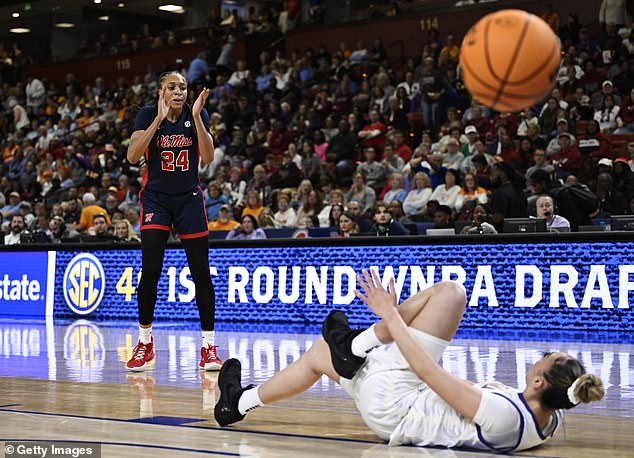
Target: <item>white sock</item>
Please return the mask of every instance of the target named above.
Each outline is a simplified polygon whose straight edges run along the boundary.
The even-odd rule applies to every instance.
[[[152,334],[152,326],[146,328],[139,326],[139,341],[144,344],[148,344],[151,342]]]
[[[374,328],[375,324],[369,328],[364,331],[358,335],[352,340],[351,349],[354,355],[364,358],[373,348],[383,345],[376,335]]]
[[[258,393],[259,387],[255,387],[244,391],[241,396],[238,403],[238,409],[240,414],[243,415],[252,410],[263,406]]]
[[[203,346],[205,347],[212,346],[214,345],[215,337],[214,331],[202,331]]]

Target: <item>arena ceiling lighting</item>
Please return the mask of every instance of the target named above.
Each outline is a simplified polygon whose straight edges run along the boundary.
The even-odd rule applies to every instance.
[[[60,22],[55,24],[54,23],[55,27],[65,29],[74,28],[75,26],[75,24],[74,23],[66,22]]]
[[[8,30],[12,33],[19,34],[23,34],[31,32],[31,29],[23,27],[15,27]]]
[[[20,17],[20,13],[18,12],[13,12],[12,15],[13,18],[18,18]]]
[[[178,14],[182,14],[186,12],[185,11],[184,7],[180,5],[170,4],[159,5],[158,8],[159,10]]]

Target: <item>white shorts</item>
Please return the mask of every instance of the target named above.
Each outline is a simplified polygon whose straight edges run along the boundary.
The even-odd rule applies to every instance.
[[[340,384],[353,398],[362,417],[369,428],[384,440],[389,440],[391,434],[409,410],[419,391],[425,389],[426,385],[412,370],[395,343],[389,346],[379,347],[368,354],[366,362],[352,379],[340,378]],[[439,362],[449,342],[416,329],[409,328],[410,332],[415,336],[430,353],[435,361]]]

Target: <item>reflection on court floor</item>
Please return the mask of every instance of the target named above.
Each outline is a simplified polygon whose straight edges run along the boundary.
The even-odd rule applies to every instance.
[[[151,399],[156,387],[171,387],[185,389],[198,389],[202,386],[215,387],[214,374],[201,374],[197,367],[200,345],[200,334],[196,329],[180,324],[156,324],[154,330],[157,358],[148,371],[141,374],[129,374],[124,369],[124,363],[130,358],[138,330],[134,323],[97,323],[85,320],[68,322],[5,320],[0,322],[0,377],[24,377],[43,380],[134,385],[143,399]],[[551,342],[507,339],[489,340],[474,337],[455,339],[444,354],[441,365],[461,377],[477,382],[496,380],[512,386],[524,388],[526,369],[546,351],[565,351],[580,359],[589,371],[601,375],[606,387],[606,396],[603,402],[577,408],[574,413],[590,413],[608,416],[634,417],[634,344],[607,343],[612,340],[609,335],[599,339],[595,334],[593,343],[565,338]],[[260,383],[295,360],[320,336],[316,333],[285,333],[271,327],[272,332],[249,332],[249,325],[218,324],[217,339],[221,358],[236,357],[242,361],[244,383]],[[347,396],[338,385],[324,377],[309,390],[317,408],[320,400]],[[202,402],[210,404],[213,396],[209,394]],[[152,413],[142,412],[145,418]]]

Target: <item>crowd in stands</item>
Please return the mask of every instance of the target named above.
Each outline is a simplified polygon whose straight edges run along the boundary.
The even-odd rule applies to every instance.
[[[546,220],[548,228],[578,227],[615,215],[634,214],[634,134],[634,87],[634,29],[631,16],[611,16],[594,36],[571,15],[565,24],[550,20],[563,41],[562,63],[555,88],[547,99],[519,113],[494,112],[471,98],[461,82],[458,61],[460,38],[438,35],[423,45],[421,55],[398,66],[390,65],[381,40],[349,46],[341,41],[337,49],[319,48],[261,54],[257,66],[229,59],[221,63],[205,52],[189,63],[175,62],[172,69],[188,74],[190,103],[205,85],[212,90],[207,103],[216,150],[213,162],[200,168],[210,230],[229,239],[259,239],[274,233],[323,233],[345,238],[356,233],[385,236],[421,233],[420,228],[454,228],[457,233],[501,233],[505,219],[533,216]],[[70,241],[128,243],[139,240],[139,196],[145,164],[132,165],[124,159],[138,108],[155,103],[158,74],[149,73],[128,84],[121,79],[108,86],[101,77],[82,87],[70,73],[63,87],[57,87],[39,75],[29,75],[14,85],[3,84],[0,91],[3,103],[0,173],[0,209],[4,244]],[[625,148],[615,151],[613,139],[625,139]]]

